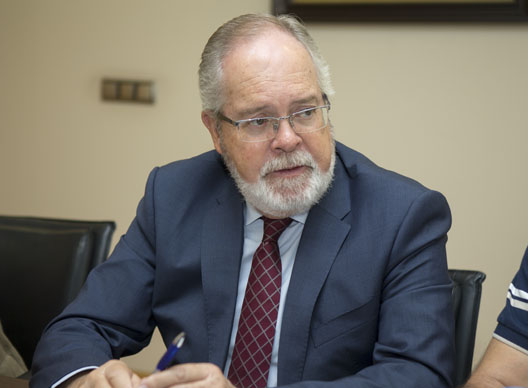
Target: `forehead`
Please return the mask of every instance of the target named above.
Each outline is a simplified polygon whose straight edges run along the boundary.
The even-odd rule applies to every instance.
[[[235,46],[223,61],[223,89],[225,106],[237,110],[257,105],[275,106],[291,104],[294,100],[305,100],[320,94],[315,68],[310,55],[303,45],[292,36],[275,28],[250,39],[238,41]]]

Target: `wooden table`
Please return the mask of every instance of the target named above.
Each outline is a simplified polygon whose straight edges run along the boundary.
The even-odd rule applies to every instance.
[[[0,376],[0,388],[28,388],[29,386],[29,380],[20,379],[4,376]]]

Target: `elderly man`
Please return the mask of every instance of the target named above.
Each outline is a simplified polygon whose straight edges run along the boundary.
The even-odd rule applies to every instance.
[[[199,74],[203,107],[202,120],[211,135],[216,150],[152,170],[135,219],[109,259],[93,271],[76,301],[51,323],[44,334],[34,360],[32,387],[66,386],[75,387],[255,387],[278,386],[305,387],[450,387],[454,356],[451,287],[446,267],[445,244],[451,220],[445,197],[409,179],[380,168],[360,154],[334,141],[329,117],[331,88],[328,69],[306,29],[295,18],[244,14],[219,27],[204,48]],[[137,352],[147,344],[156,325],[168,345],[181,330],[188,334],[174,366],[141,379],[117,358]]]

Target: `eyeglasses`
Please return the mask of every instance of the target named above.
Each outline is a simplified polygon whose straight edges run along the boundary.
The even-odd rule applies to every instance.
[[[325,99],[328,104],[320,106],[304,109],[293,113],[287,116],[279,117],[264,117],[240,120],[235,121],[227,117],[220,112],[217,113],[218,118],[231,124],[237,128],[241,140],[245,142],[260,142],[270,140],[276,137],[281,120],[287,120],[292,128],[297,133],[305,133],[314,132],[326,127],[329,121],[328,116],[328,112],[330,109],[330,103]]]

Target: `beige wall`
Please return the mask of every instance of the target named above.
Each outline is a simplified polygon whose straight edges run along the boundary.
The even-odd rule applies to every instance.
[[[269,0],[245,0],[201,1],[143,0],[0,0],[0,214],[116,220],[118,227],[115,240],[126,231],[142,193],[147,174],[152,167],[209,150],[212,144],[201,122],[196,72],[202,47],[208,37],[220,23],[240,13],[269,11]],[[359,150],[384,167],[404,173],[445,194],[451,204],[454,221],[448,245],[449,267],[481,269],[486,273],[475,358],[480,358],[494,328],[496,316],[504,304],[506,290],[528,242],[527,121],[528,81],[528,25],[338,25],[322,24],[308,26],[331,66],[337,92],[331,114],[338,139]],[[156,81],[158,102],[152,106],[101,102],[98,95],[101,77],[144,78]],[[157,335],[151,348],[127,361],[135,368],[149,372],[163,348]]]

